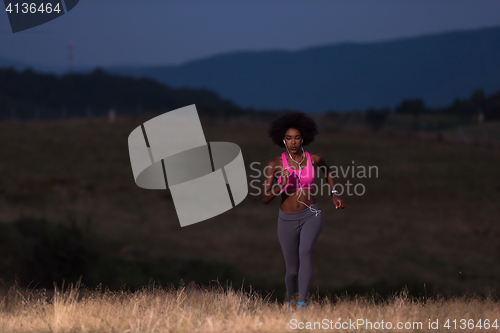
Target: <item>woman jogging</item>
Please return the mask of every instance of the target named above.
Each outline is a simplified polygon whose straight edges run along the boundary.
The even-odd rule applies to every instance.
[[[277,196],[281,194],[281,202],[278,219],[278,236],[286,264],[286,272],[285,281],[289,308],[298,286],[298,298],[297,307],[303,309],[306,305],[307,296],[312,276],[312,248],[322,230],[322,215],[314,197],[310,192],[315,176],[315,168],[319,167],[326,171],[326,178],[330,186],[330,194],[337,209],[344,209],[344,204],[334,189],[334,182],[328,165],[321,155],[304,151],[303,147],[311,143],[318,132],[315,122],[302,112],[291,112],[283,115],[271,123],[268,134],[274,144],[284,148],[284,152],[270,160],[265,169],[264,191],[262,197],[262,203],[267,204]]]

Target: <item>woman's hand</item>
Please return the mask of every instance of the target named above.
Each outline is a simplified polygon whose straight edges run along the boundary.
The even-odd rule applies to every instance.
[[[281,180],[280,187],[282,188],[287,184],[289,173],[288,169],[286,169],[281,172]]]
[[[281,156],[276,156],[270,160],[264,169],[264,173],[265,177],[263,186],[262,199],[262,203],[267,205],[271,201],[277,196],[279,196],[281,192],[280,192],[286,184],[288,179],[288,171],[281,171]],[[277,179],[281,173],[282,178],[280,184],[276,184]]]
[[[334,194],[332,195],[333,199],[333,202],[336,208],[337,209],[341,209],[345,208],[345,206],[343,200],[339,197]]]

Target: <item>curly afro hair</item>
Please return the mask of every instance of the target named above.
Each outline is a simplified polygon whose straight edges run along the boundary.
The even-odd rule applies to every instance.
[[[314,137],[318,134],[317,126],[313,119],[302,112],[286,112],[278,118],[272,121],[268,130],[268,135],[275,144],[281,147],[284,147],[283,139],[284,139],[286,131],[291,128],[299,130],[303,139],[302,145],[305,146],[314,141]]]

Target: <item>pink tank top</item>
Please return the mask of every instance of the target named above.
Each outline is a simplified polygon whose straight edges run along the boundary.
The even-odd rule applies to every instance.
[[[305,152],[307,160],[306,167],[299,170],[294,170],[289,167],[286,157],[285,153],[282,153],[283,170],[288,169],[289,171],[289,175],[286,184],[280,192],[281,193],[286,190],[289,191],[295,191],[300,188],[305,189],[310,189],[314,181],[315,171],[311,161],[309,153]],[[281,182],[281,177],[278,178],[278,184],[282,183]],[[298,180],[300,176],[300,181]]]

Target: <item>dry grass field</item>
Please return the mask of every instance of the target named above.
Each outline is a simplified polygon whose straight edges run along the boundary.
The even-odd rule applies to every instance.
[[[73,287],[57,291],[49,298],[45,293],[24,291],[12,287],[0,303],[0,326],[4,332],[288,332],[296,330],[307,331],[374,332],[387,331],[436,332],[461,331],[482,332],[498,331],[498,321],[500,314],[498,303],[489,298],[484,299],[461,297],[449,298],[419,299],[411,297],[404,291],[382,301],[374,297],[314,297],[305,310],[291,312],[282,304],[265,297],[254,291],[221,287],[201,288],[195,285],[164,288],[151,284],[133,293],[122,291],[114,292]]]
[[[311,292],[319,295],[376,292],[385,296],[407,287],[411,295],[432,294],[495,293],[500,285],[500,172],[500,150],[493,146],[466,144],[358,129],[337,130],[326,122],[320,122],[321,133],[307,151],[320,152],[331,166],[377,166],[378,178],[339,177],[338,183],[364,184],[365,193],[360,196],[343,194],[346,210],[336,210],[326,194],[317,198],[323,217],[324,229],[313,250],[314,269]],[[143,262],[164,271],[160,274],[144,269],[143,275],[167,283],[180,277],[200,283],[228,279],[236,286],[252,287],[283,301],[285,266],[276,231],[278,198],[265,207],[253,187],[243,203],[226,213],[195,225],[181,228],[168,191],[143,190],[135,185],[130,166],[127,143],[128,134],[145,119],[118,118],[113,124],[103,119],[78,119],[62,121],[0,123],[0,223],[7,225],[22,217],[43,218],[56,224],[89,225],[100,241],[98,250],[126,262]],[[285,326],[291,315],[283,311],[278,317],[269,314],[283,309],[280,304],[262,303],[257,307],[234,293],[211,310],[207,303],[211,296],[174,306],[165,300],[176,298],[167,292],[148,295],[143,292],[108,298],[120,305],[105,313],[106,318],[63,320],[76,311],[82,316],[87,315],[80,307],[89,307],[98,314],[105,298],[92,298],[80,303],[27,303],[16,310],[16,316],[30,316],[37,311],[46,311],[53,331],[62,323],[63,331],[84,330],[78,322],[85,321],[89,331],[106,329],[106,319],[118,331],[138,331],[130,314],[139,313],[143,316],[140,325],[152,325],[167,331],[184,315],[182,330],[194,329],[232,331],[231,323],[224,320],[238,314],[238,330],[270,330]],[[267,139],[265,122],[201,120],[207,141],[230,141],[241,146],[249,180],[259,175],[250,165],[263,167],[269,159],[282,151]],[[398,300],[406,314],[397,305],[373,306],[367,303],[359,310],[371,318],[382,317],[426,318],[441,305],[437,301],[426,307],[419,303]],[[347,318],[354,315],[354,301],[342,301],[339,305],[323,307],[318,302],[319,316]],[[117,268],[112,281],[100,280],[105,286],[144,285],[131,268],[121,273]],[[466,301],[457,300],[450,308],[450,315],[476,316]],[[6,251],[0,261],[14,267],[17,251]],[[10,286],[17,271],[3,270],[0,277]],[[36,285],[39,276],[20,276],[21,285]],[[491,301],[477,306],[498,316],[498,308]],[[181,311],[189,303],[192,308],[205,309],[210,315]],[[173,317],[158,316],[156,311],[166,311],[170,305],[176,307]],[[78,272],[91,288],[97,279],[89,280],[89,271]],[[128,322],[118,326],[119,318],[127,318]],[[6,322],[11,314],[3,313],[2,321]],[[141,301],[153,307],[139,308]],[[257,327],[264,319],[265,327]]]

